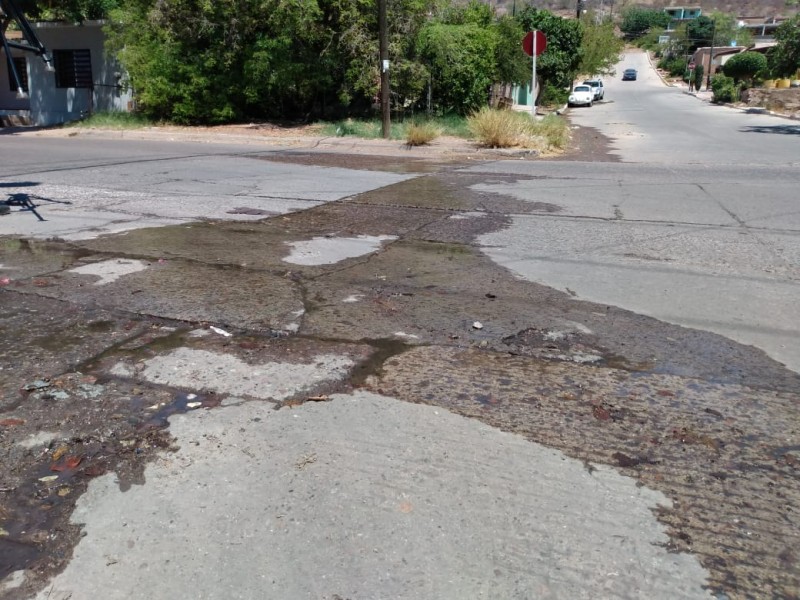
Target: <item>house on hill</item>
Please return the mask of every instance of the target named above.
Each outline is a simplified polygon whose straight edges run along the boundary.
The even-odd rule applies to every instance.
[[[49,70],[43,60],[31,53],[11,48],[11,58],[18,73],[23,94],[19,94],[17,84],[8,67],[7,60],[0,60],[0,123],[24,125],[47,126],[77,120],[97,111],[129,111],[132,99],[131,93],[121,85],[122,72],[118,64],[104,52],[103,21],[87,21],[81,24],[49,23],[32,23],[36,35],[46,47],[53,60],[54,71]]]

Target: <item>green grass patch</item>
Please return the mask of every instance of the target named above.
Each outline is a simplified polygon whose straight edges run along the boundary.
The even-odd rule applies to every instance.
[[[110,112],[98,112],[82,120],[66,124],[65,127],[90,127],[108,129],[134,129],[146,127],[154,125],[152,121],[141,115],[133,113],[118,111]]]

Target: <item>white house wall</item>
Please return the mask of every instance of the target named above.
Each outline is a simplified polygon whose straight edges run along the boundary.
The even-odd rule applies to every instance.
[[[28,110],[30,104],[28,98],[17,98],[16,91],[11,91],[9,85],[9,72],[5,52],[1,49],[2,45],[0,42],[0,113],[13,113]],[[16,57],[24,55],[21,51],[12,51],[12,56]]]
[[[57,124],[79,119],[93,112],[104,111],[126,111],[131,98],[130,93],[119,88],[119,66],[107,56],[104,49],[104,36],[101,22],[87,22],[81,25],[69,25],[50,23],[34,24],[35,32],[48,51],[89,49],[91,56],[93,88],[56,88],[56,73],[47,71],[44,62],[38,57],[32,54],[28,57],[30,98],[30,113],[32,124],[42,126]]]

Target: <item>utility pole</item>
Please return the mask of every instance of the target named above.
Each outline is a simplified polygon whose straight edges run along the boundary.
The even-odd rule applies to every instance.
[[[389,83],[389,67],[388,44],[387,19],[387,0],[378,0],[379,24],[379,45],[381,80],[380,91],[382,119],[382,134],[384,139],[390,138],[390,106]]]
[[[707,92],[711,86],[710,82],[712,70],[715,36],[716,23],[716,19],[713,19],[712,24],[712,32],[711,43],[709,53],[709,63],[707,75],[706,88]]]

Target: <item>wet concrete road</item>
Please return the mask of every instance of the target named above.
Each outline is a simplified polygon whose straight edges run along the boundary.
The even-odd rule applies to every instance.
[[[751,279],[766,287],[781,334],[794,335],[775,288],[796,281],[792,226],[786,226],[785,260],[776,259],[775,230],[730,223],[718,204],[691,201],[665,210],[663,202],[615,202],[615,191],[634,199],[638,182],[676,184],[664,170],[620,164],[592,171],[587,164],[491,159],[479,154],[421,156],[376,144],[369,156],[304,148],[105,142],[77,137],[57,143],[30,137],[2,139],[16,171],[2,176],[4,191],[39,194],[43,225],[27,212],[1,217],[2,384],[0,509],[1,597],[73,598],[564,598],[792,598],[799,594],[799,376],[760,349],[715,326],[720,317],[688,321],[624,309],[629,297],[588,302],[599,283],[585,268],[576,281],[550,287],[526,279],[532,244],[542,244],[567,259],[578,238],[583,254],[642,264],[644,254],[673,252],[672,261],[653,260],[665,281],[673,276],[662,263],[718,281]],[[708,253],[690,250],[695,224],[712,241],[741,228],[764,252],[743,260],[739,246],[721,243],[715,272],[708,273]],[[610,250],[569,228],[586,221],[623,228],[624,243]],[[789,208],[792,172],[779,172],[768,195]],[[678,246],[658,246],[646,226],[680,229]],[[600,187],[596,202],[582,201],[574,187]],[[47,170],[23,157],[52,151]],[[746,313],[741,319],[759,332],[769,328]]]

